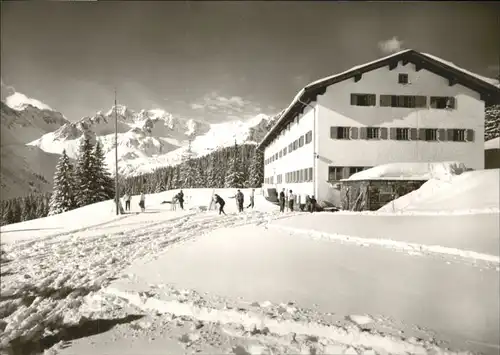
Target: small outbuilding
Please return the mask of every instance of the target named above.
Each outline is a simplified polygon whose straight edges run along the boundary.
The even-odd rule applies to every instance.
[[[413,191],[418,189],[427,181],[433,178],[444,179],[448,179],[455,175],[458,175],[467,170],[464,164],[457,162],[439,162],[437,163],[395,163],[382,165],[356,173],[349,178],[341,180],[340,185],[340,190],[341,206],[342,210],[359,211],[372,211],[377,210],[394,200]]]

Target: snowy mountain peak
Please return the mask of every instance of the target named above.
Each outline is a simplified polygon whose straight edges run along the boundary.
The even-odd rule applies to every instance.
[[[16,92],[6,98],[5,101],[6,105],[10,107],[15,110],[20,111],[24,110],[30,107],[34,107],[41,110],[45,110],[54,111],[51,107],[36,99],[30,98],[20,92]]]

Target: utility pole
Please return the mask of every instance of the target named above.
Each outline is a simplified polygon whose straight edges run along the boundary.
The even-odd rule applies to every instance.
[[[118,177],[118,144],[117,140],[118,136],[117,133],[118,129],[117,118],[117,108],[116,87],[115,90],[114,110],[115,120],[115,195],[116,211],[116,215],[120,214],[119,190]]]

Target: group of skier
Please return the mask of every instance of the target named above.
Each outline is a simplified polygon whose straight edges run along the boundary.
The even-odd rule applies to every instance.
[[[315,211],[317,202],[315,198],[306,194],[297,195],[291,190],[287,191],[284,187],[279,194],[279,202],[280,212],[285,213],[285,207],[287,207],[288,211],[294,211],[296,201],[301,211],[307,211],[311,213]],[[175,210],[178,202],[182,210],[184,208],[184,193],[182,189],[173,197],[171,202],[172,210]],[[244,211],[244,194],[239,188],[235,195],[228,198],[235,198],[238,211],[240,213]],[[218,194],[214,194],[213,202],[219,206],[219,214],[226,214],[224,210],[225,202],[223,198]],[[126,192],[122,199],[125,201],[125,210],[130,212],[131,195]],[[255,189],[252,189],[249,196],[250,204],[245,208],[254,208],[255,204]],[[145,210],[145,194],[141,192],[139,205],[143,213]]]
[[[125,193],[123,197],[123,199],[125,203],[125,211],[130,211],[130,207],[131,201],[132,196],[128,193]],[[142,212],[146,211],[145,210],[145,194],[142,192],[140,196],[139,206],[140,206]]]
[[[230,196],[229,198],[235,198],[238,210],[238,212],[243,212],[244,208],[244,195],[241,191],[239,188],[234,196]],[[225,202],[220,195],[216,194],[214,194],[214,203],[219,205],[219,214],[223,213],[224,215],[226,214],[224,210]],[[249,205],[245,208],[254,208],[255,189],[251,189],[250,196],[249,195],[250,201]]]
[[[310,196],[306,194],[296,195],[291,189],[287,192],[285,188],[283,188],[279,195],[279,200],[280,212],[285,213],[285,206],[287,206],[289,211],[294,211],[294,207],[296,200],[299,207],[300,211],[304,211],[312,212],[316,211],[317,202],[314,196]]]

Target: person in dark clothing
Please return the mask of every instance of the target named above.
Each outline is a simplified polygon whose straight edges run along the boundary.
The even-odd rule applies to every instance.
[[[214,195],[215,199],[215,203],[218,204],[219,204],[219,216],[222,212],[225,216],[227,214],[224,211],[224,209],[225,201],[217,194]]]
[[[182,190],[180,190],[180,191],[177,195],[177,199],[181,208],[181,209],[185,209],[183,208],[184,198],[184,194]]]
[[[306,195],[305,200],[305,210],[309,212],[310,212],[311,207],[311,203],[310,196],[308,195]]]
[[[237,190],[236,199],[238,207],[238,210],[239,212],[243,212],[244,208],[243,203],[244,205],[244,197],[243,193],[239,190]]]
[[[310,211],[311,213],[316,211],[316,204],[317,202],[314,196],[315,195],[311,196],[310,201]]]
[[[285,208],[285,189],[283,188],[284,189],[280,192],[279,196],[280,212],[284,212]]]

